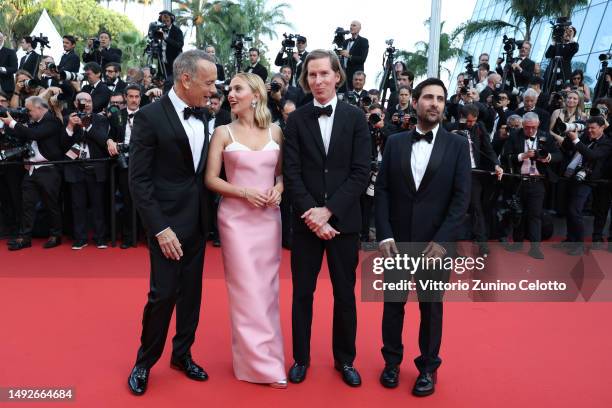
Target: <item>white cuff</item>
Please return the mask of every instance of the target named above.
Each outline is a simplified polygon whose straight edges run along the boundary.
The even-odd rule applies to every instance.
[[[0,67],[0,72],[2,73],[6,73],[7,71],[5,67]]]
[[[523,153],[519,153],[518,156],[518,160],[519,162],[524,161],[523,158]]]
[[[389,238],[385,239],[379,242],[379,249],[380,247],[383,243],[384,243],[392,241],[395,242],[394,238]]]
[[[580,142],[580,140],[581,139],[577,138],[571,141],[575,144],[576,144]]]
[[[15,125],[16,127],[17,122],[14,120],[12,120],[9,124],[9,128],[14,129]]]
[[[159,232],[155,235],[157,237],[169,229],[170,229],[170,227],[166,227],[166,228]]]

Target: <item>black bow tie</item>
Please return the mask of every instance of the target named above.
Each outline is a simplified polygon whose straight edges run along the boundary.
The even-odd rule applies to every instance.
[[[205,111],[203,108],[198,107],[192,108],[187,106],[184,110],[184,120],[188,120],[190,116],[192,116],[199,120],[204,121],[204,117]]]
[[[428,133],[422,134],[416,131],[414,135],[413,134],[412,142],[415,143],[421,140],[425,140],[429,143],[431,143],[433,139],[433,132],[431,131],[426,132]]]
[[[134,118],[135,114],[136,113],[129,113],[128,115],[128,119],[130,119]]]
[[[333,109],[331,105],[328,105],[324,107],[315,106],[314,109],[314,113],[317,118],[318,118],[322,115],[331,116],[333,112]]]
[[[533,140],[534,142],[536,138],[534,137],[536,136],[531,136],[533,137],[527,137],[525,138],[533,142]]]

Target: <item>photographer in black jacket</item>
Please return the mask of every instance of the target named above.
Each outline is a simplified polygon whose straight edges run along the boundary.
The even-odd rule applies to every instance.
[[[107,179],[108,165],[104,162],[97,163],[82,163],[64,166],[65,182],[70,183],[74,230],[74,242],[72,246],[72,250],[78,250],[87,246],[87,202],[88,197],[92,208],[95,231],[94,238],[98,249],[108,248],[105,240],[106,228],[104,213],[104,184]],[[107,146],[109,123],[105,116],[93,113],[92,96],[85,92],[76,95],[75,105],[77,112],[72,113],[65,121],[66,127],[62,137],[62,144],[67,156],[72,159],[96,159],[108,157]]]
[[[61,58],[60,62],[58,66],[58,70],[60,71],[75,72],[73,73],[79,72],[80,68],[80,61],[79,56],[75,53],[74,49],[76,45],[76,40],[74,36],[70,35],[64,35],[63,38],[63,45],[64,53]]]
[[[567,132],[561,147],[566,151],[573,152],[572,158],[565,170],[564,176],[571,178],[567,216],[567,235],[564,246],[568,249],[568,255],[582,255],[584,251],[584,224],[582,212],[589,197],[593,192],[593,201],[597,202],[596,192],[598,191],[590,181],[599,180],[604,178],[606,167],[612,154],[612,141],[604,135],[605,123],[604,118],[599,117],[590,117],[587,121],[587,126],[583,136],[579,137],[576,131]]]
[[[175,18],[174,14],[167,10],[164,10],[159,13],[159,17],[158,21],[163,23],[164,27],[162,28],[163,36],[162,51],[163,49],[163,58],[165,65],[167,74],[172,76],[173,70],[173,63],[176,58],[182,51],[184,43],[184,37],[182,31],[174,24]]]
[[[306,50],[307,44],[307,39],[303,36],[296,36],[296,45],[297,51],[293,52],[290,60],[289,56],[285,57],[285,47],[283,46],[275,58],[275,65],[280,67],[285,66],[289,66],[292,70],[292,76],[289,80],[289,84],[293,86],[299,87],[298,80],[301,74],[302,64],[308,54]]]
[[[34,165],[26,165],[27,172],[24,177],[22,185],[22,219],[19,237],[15,240],[9,241],[9,250],[20,250],[31,246],[31,239],[37,204],[41,200],[48,211],[50,224],[50,237],[43,247],[49,249],[61,244],[62,222],[59,200],[61,185],[61,174],[59,168],[50,164],[36,164]],[[17,122],[7,113],[6,117],[0,117],[6,127],[13,129],[16,136],[31,142],[33,154],[27,161],[41,163],[48,161],[61,160],[63,156],[60,141],[60,135],[62,131],[62,123],[49,110],[47,105],[41,97],[33,96],[27,98],[25,104],[31,121],[27,126]]]
[[[90,38],[82,55],[82,59],[84,63],[95,62],[101,67],[103,67],[110,62],[114,62],[121,63],[122,53],[120,49],[111,47],[111,34],[105,31],[99,33],[98,38]]]

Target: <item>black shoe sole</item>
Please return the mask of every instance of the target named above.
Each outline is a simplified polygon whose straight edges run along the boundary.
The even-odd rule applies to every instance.
[[[186,375],[186,377],[192,380],[197,381],[203,382],[208,380],[209,378],[209,376],[207,374],[205,378],[189,376],[191,375],[187,374],[185,370],[181,367],[173,363],[169,363],[171,368],[181,372]]]
[[[412,392],[413,395],[419,397],[423,397],[431,395],[435,392],[435,387],[434,389],[427,391],[418,391],[413,389]]]
[[[133,395],[138,396],[142,396],[146,392],[146,388],[144,391],[140,392],[135,391],[131,386],[130,384],[129,377],[127,383],[129,389],[132,394]]]
[[[393,389],[398,387],[399,383],[399,381],[395,383],[391,383],[385,382],[385,381],[381,379],[380,382],[382,386],[389,389]]]

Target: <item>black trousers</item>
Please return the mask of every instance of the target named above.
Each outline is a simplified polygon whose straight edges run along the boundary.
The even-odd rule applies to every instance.
[[[374,197],[363,193],[360,198],[360,202],[362,217],[362,222],[361,239],[367,241],[369,240],[369,236],[371,219],[372,211],[374,204]]]
[[[49,165],[33,170],[32,175],[25,173],[22,184],[22,196],[23,202],[22,211],[22,222],[20,232],[20,236],[26,240],[31,238],[35,217],[37,202],[42,201],[48,212],[50,225],[49,232],[51,236],[61,236],[62,232],[62,221],[59,201],[61,186],[61,174],[59,169],[53,165]]]
[[[528,181],[522,180],[519,190],[520,199],[522,203],[523,211],[522,221],[520,227],[514,229],[514,242],[522,242],[526,235],[532,244],[539,244],[541,241],[542,219],[544,201],[546,192],[545,184],[542,180],[536,181]]]
[[[128,170],[117,168],[118,189],[121,194],[123,202],[122,217],[122,238],[123,242],[132,242],[133,226],[133,208],[132,199],[129,187]]]
[[[23,166],[19,165],[7,165],[0,168],[0,207],[7,232],[12,235],[18,233],[22,217],[22,182],[25,172]]]
[[[591,186],[581,183],[572,180],[569,191],[566,222],[567,224],[567,238],[569,242],[584,242],[584,222],[582,213],[586,203],[591,193]]]
[[[203,235],[198,232],[193,237],[181,236],[177,233],[181,242],[184,255],[178,262],[164,257],[155,237],[149,237],[149,247],[151,268],[148,300],[143,313],[141,344],[137,354],[136,365],[148,368],[152,367],[162,355],[173,311],[176,305],[176,333],[173,339],[173,357],[179,359],[189,354],[195,339],[195,335],[199,320],[201,301],[205,240]]]
[[[478,242],[486,242],[487,238],[485,220],[485,215],[483,209],[483,188],[482,181],[484,176],[477,174],[472,174],[471,198],[470,203],[469,210],[471,217],[472,234],[475,241]]]
[[[324,252],[326,253],[334,296],[333,315],[333,336],[332,341],[333,355],[336,362],[352,364],[356,354],[355,344],[357,323],[355,294],[356,268],[358,263],[359,233],[341,234],[328,241],[319,239],[316,235],[310,232],[294,232],[293,237],[291,259],[293,290],[292,317],[293,351],[294,360],[301,365],[310,362],[310,345],[313,310],[313,297],[316,287],[317,278],[320,271]]]
[[[282,195],[280,204],[282,232],[282,244],[284,247],[291,248],[292,226],[291,222],[293,209],[290,200],[289,194],[284,192]]]
[[[610,208],[612,197],[612,187],[608,184],[599,184],[592,188],[593,201],[592,202],[592,211],[594,216],[593,227],[593,233],[592,235],[593,241],[603,241],[603,230],[605,226]],[[612,239],[612,225],[609,229],[608,234],[609,240]]]
[[[74,183],[69,183],[71,188],[71,196],[73,216],[73,232],[75,240],[87,240],[88,236],[88,225],[87,221],[88,207],[87,208],[88,197],[92,208],[94,227],[94,240],[104,240],[106,232],[106,226],[104,210],[104,189],[105,183],[96,181],[96,175],[92,172],[84,171],[85,179],[82,181]]]

